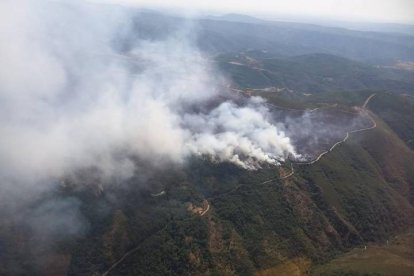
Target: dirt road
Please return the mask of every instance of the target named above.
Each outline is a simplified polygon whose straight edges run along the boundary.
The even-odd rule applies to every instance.
[[[351,134],[359,132],[365,131],[376,128],[377,126],[376,122],[370,114],[366,107],[369,103],[372,98],[377,94],[373,93],[367,98],[362,106],[362,111],[366,113],[373,124],[369,127],[359,129],[350,131],[346,133],[345,137],[341,140],[335,143],[331,148],[326,151],[322,152],[317,158],[311,161],[307,162],[294,162],[295,164],[302,165],[311,165],[315,163],[321,159],[324,155],[332,151],[339,145],[345,142],[346,142],[350,135]],[[289,175],[289,177],[293,175],[294,173],[292,169],[293,173]]]

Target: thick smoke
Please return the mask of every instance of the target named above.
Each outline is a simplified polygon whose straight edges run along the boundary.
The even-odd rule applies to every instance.
[[[239,107],[230,102],[223,103],[209,113],[204,115],[189,115],[185,116],[185,121],[189,120],[191,123],[190,129],[195,130],[189,142],[189,148],[191,152],[201,155],[206,154],[215,160],[220,161],[230,161],[246,169],[257,169],[260,163],[278,164],[278,160],[282,160],[289,154],[294,154],[295,151],[288,138],[266,119],[268,111],[262,106],[262,98],[253,98],[247,106]]]
[[[289,139],[270,122],[268,112],[259,99],[251,99],[247,103],[237,104],[229,100],[219,103],[226,83],[192,42],[193,28],[187,23],[161,39],[143,39],[134,27],[134,13],[125,9],[87,4],[77,1],[68,2],[10,1],[0,2],[0,133],[0,172],[3,182],[18,185],[56,179],[84,168],[97,168],[103,176],[130,177],[134,172],[134,156],[149,163],[172,162],[184,163],[188,156],[197,155],[219,162],[227,161],[247,169],[257,169],[262,163],[277,164],[289,155],[297,155]],[[122,50],[121,38],[130,37],[128,50]]]

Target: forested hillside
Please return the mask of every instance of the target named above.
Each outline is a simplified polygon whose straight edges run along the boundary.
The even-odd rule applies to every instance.
[[[96,67],[105,69],[85,83],[76,77],[85,73],[69,74],[62,93],[55,98],[38,97],[38,108],[17,114],[15,120],[31,126],[31,118],[55,101],[67,104],[41,115],[72,123],[67,135],[51,145],[52,150],[47,152],[35,143],[33,154],[39,154],[41,162],[55,156],[55,150],[65,142],[69,144],[68,151],[80,154],[96,148],[114,148],[116,167],[112,168],[109,153],[86,158],[67,158],[61,167],[46,163],[62,174],[55,173],[43,183],[48,188],[39,193],[17,193],[22,202],[0,203],[0,275],[343,275],[378,275],[371,268],[379,267],[388,275],[408,275],[413,265],[414,187],[414,74],[411,68],[402,68],[398,62],[414,60],[414,38],[409,35],[354,31],[299,23],[275,22],[235,16],[186,19],[145,10],[130,9],[131,25],[109,41],[115,52]],[[267,153],[253,166],[241,166],[257,160],[239,149],[241,145],[257,153],[261,148],[249,145],[244,138],[249,135],[266,142],[266,134],[277,129],[277,137],[300,150],[275,159]],[[172,52],[169,47],[181,39],[176,37],[160,45],[155,43],[178,29],[183,33],[191,32],[191,44]],[[127,177],[101,175],[94,161],[111,170],[127,171]],[[86,116],[65,121],[59,117],[66,109],[74,113],[90,109]],[[33,140],[41,141],[47,124],[39,124]],[[140,127],[131,142],[121,136],[136,126]],[[175,153],[170,159],[154,154],[168,147]],[[154,124],[160,125],[147,140],[140,136]],[[101,100],[73,91],[84,86]],[[236,142],[233,149],[221,151],[225,138]],[[34,164],[28,178],[36,178],[42,169]],[[183,158],[178,152],[196,139],[206,143],[191,144]],[[64,167],[73,160],[85,162],[88,166]],[[88,146],[77,148],[75,131]],[[86,62],[80,58],[85,66],[99,55],[92,50]],[[139,40],[144,39],[142,52],[132,50]],[[188,60],[184,47],[197,47]],[[98,126],[96,132],[82,122],[96,122]],[[203,98],[203,89],[211,89],[214,96]],[[253,121],[251,130],[241,125],[243,120]],[[230,135],[216,135],[229,125]],[[132,93],[139,90],[149,92],[142,98]],[[17,97],[21,106],[26,107],[28,100]],[[2,191],[20,191],[10,185]],[[58,133],[64,127],[55,127],[50,134]],[[187,89],[191,84],[197,93],[190,93]],[[131,151],[138,147],[142,156]],[[90,83],[98,81],[98,90]],[[240,138],[235,134],[240,126]],[[21,129],[9,127],[16,133]],[[244,115],[240,121],[235,115]],[[115,140],[105,140],[107,135]]]

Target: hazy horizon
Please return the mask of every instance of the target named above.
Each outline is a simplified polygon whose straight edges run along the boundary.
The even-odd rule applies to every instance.
[[[292,18],[299,20],[344,21],[363,23],[379,23],[414,24],[414,2],[406,0],[388,1],[382,0],[378,1],[370,0],[357,1],[323,0],[318,0],[310,2],[303,0],[294,0],[287,2],[277,2],[265,0],[251,1],[237,1],[233,0],[225,1],[219,1],[215,0],[201,3],[188,0],[175,0],[166,2],[158,0],[149,1],[147,0],[91,0],[92,2],[105,3],[111,3],[136,6],[150,8],[159,8],[173,10],[191,14],[238,13],[267,19]]]

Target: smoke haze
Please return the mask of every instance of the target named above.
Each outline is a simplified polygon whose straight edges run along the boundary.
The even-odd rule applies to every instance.
[[[193,193],[198,188],[191,185],[207,186],[212,178],[212,186],[224,179],[229,186],[220,188],[234,190],[236,181],[246,181],[237,174],[243,170],[256,170],[270,165],[277,166],[288,158],[311,159],[319,154],[322,147],[342,139],[349,128],[353,128],[350,117],[332,115],[327,111],[280,111],[260,97],[245,97],[231,91],[232,84],[216,66],[214,59],[197,47],[198,20],[169,17],[146,22],[152,15],[130,8],[113,5],[99,5],[80,0],[68,1],[2,0],[0,4],[0,244],[0,275],[3,267],[12,274],[23,275],[30,271],[46,271],[49,266],[45,261],[55,262],[53,256],[63,254],[70,243],[87,235],[95,246],[104,230],[112,234],[111,221],[113,213],[120,209],[139,210],[131,221],[131,232],[143,223],[148,223],[137,236],[149,231],[164,219],[155,217],[159,212],[172,209],[165,214],[165,221],[186,213],[185,201],[205,200],[204,195]],[[188,161],[197,159],[230,163],[235,166],[215,168],[197,164],[186,167]],[[172,202],[158,208],[158,197],[167,194]],[[273,167],[261,177],[246,178],[252,185],[274,171]],[[80,256],[94,248],[86,243],[78,248],[87,248]],[[105,264],[101,262],[95,271],[101,271]],[[177,191],[168,190],[172,185],[177,185]],[[131,238],[129,246],[136,242]],[[87,258],[85,262],[96,262]]]
[[[252,99],[240,104],[230,100],[218,102],[218,98],[229,97],[224,90],[228,82],[217,73],[203,54],[193,44],[194,26],[186,22],[172,33],[161,39],[142,39],[133,29],[133,12],[121,8],[92,5],[77,1],[42,2],[38,1],[2,1],[0,5],[0,61],[0,132],[0,174],[3,186],[45,183],[84,168],[97,168],[102,176],[127,178],[133,175],[135,165],[131,157],[135,156],[149,163],[171,162],[184,163],[188,156],[197,155],[219,162],[231,162],[245,169],[258,169],[262,163],[275,164],[296,152],[288,137],[269,121],[270,116],[260,99]],[[120,52],[121,45],[117,39],[122,36],[131,38],[129,51]]]

